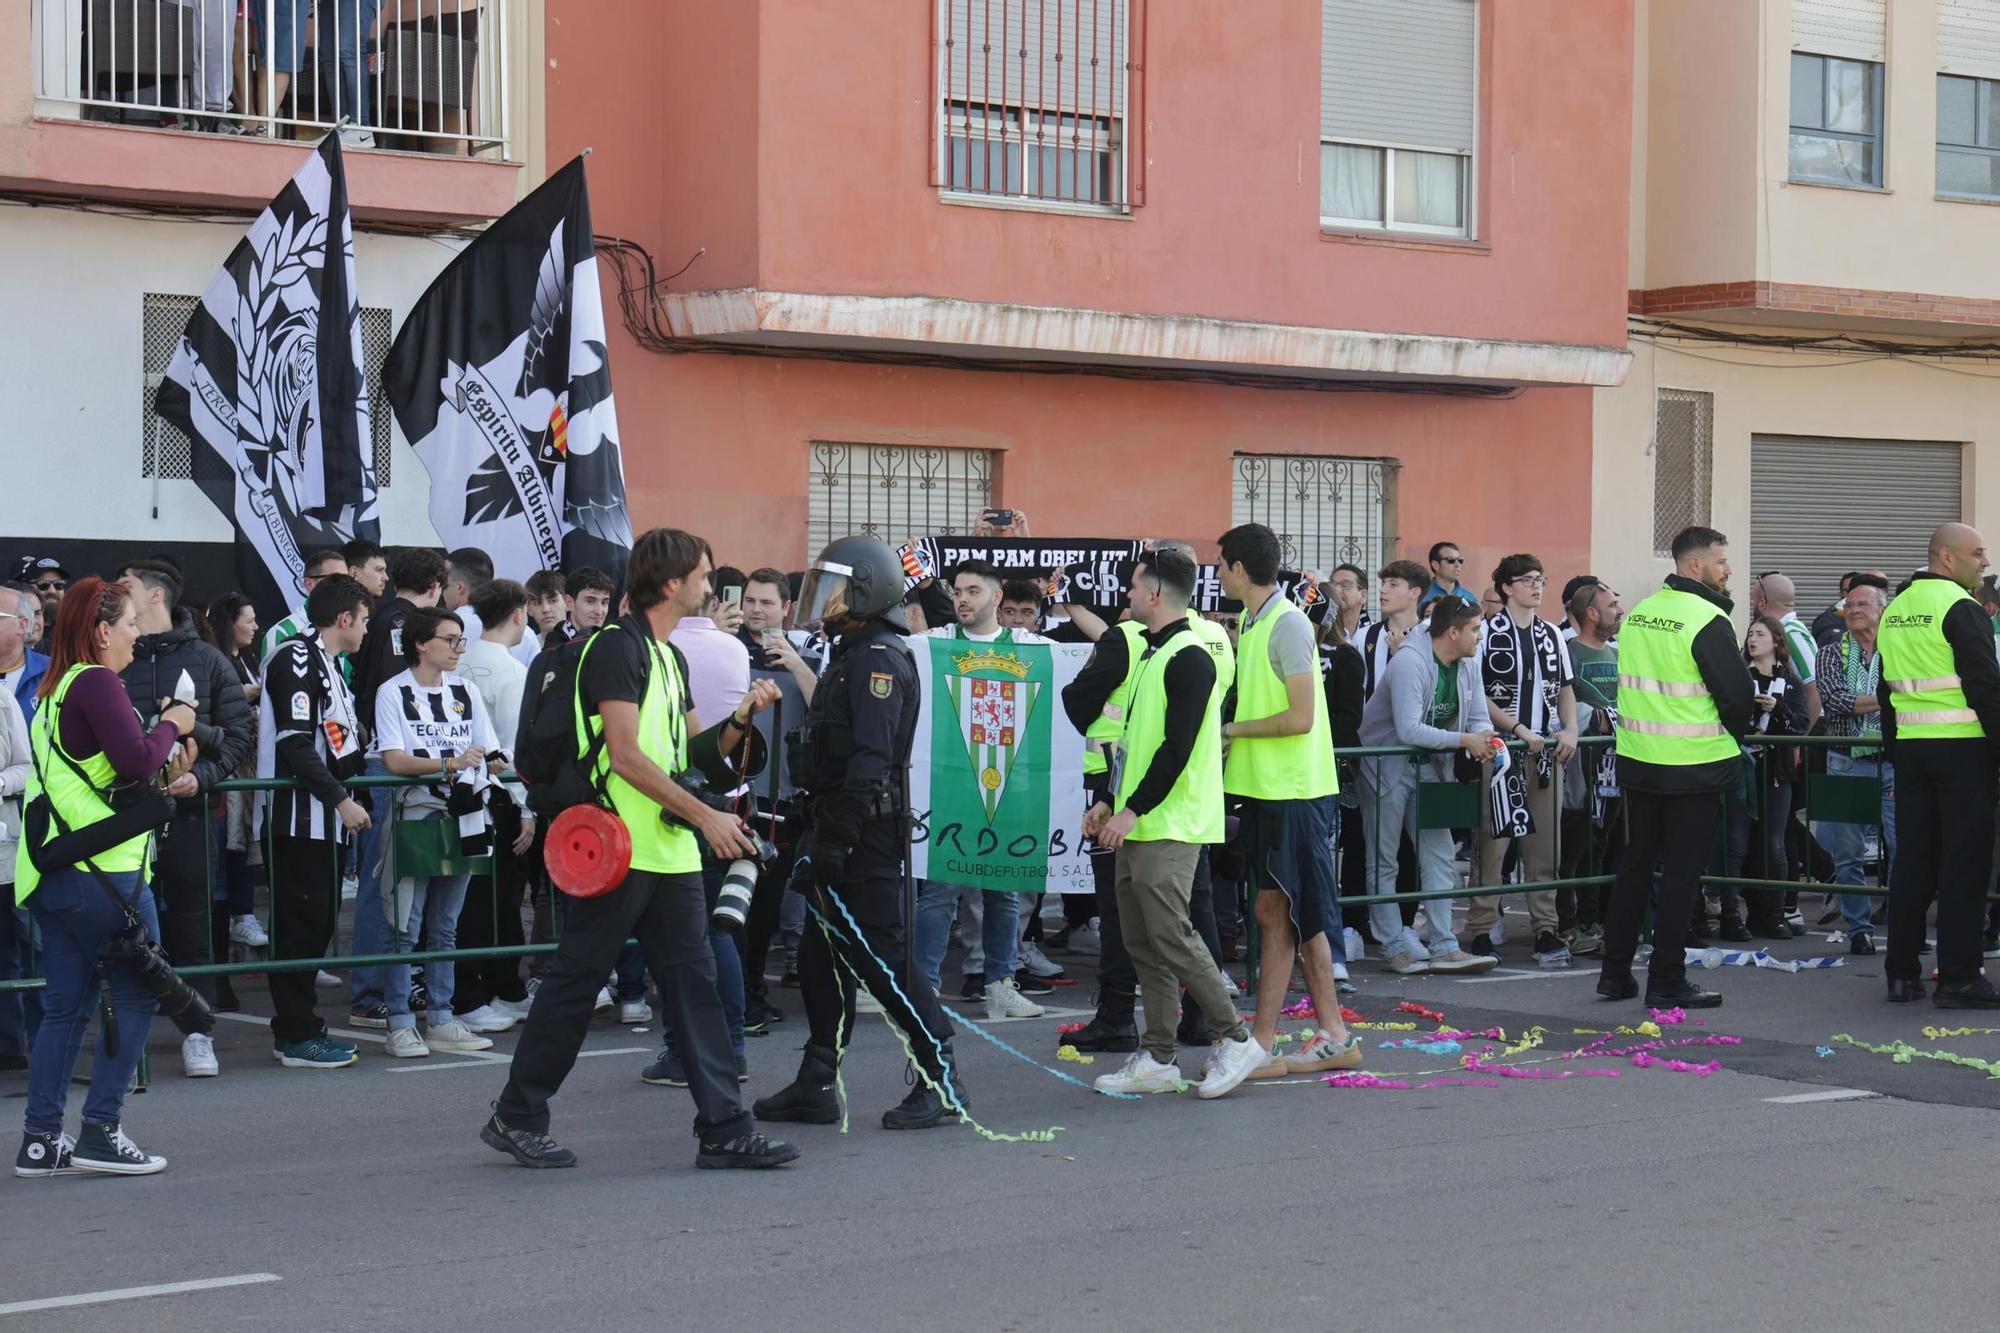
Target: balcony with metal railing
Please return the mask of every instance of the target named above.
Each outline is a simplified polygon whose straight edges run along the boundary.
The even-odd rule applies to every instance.
[[[26,13],[0,17],[0,51],[14,29],[27,53],[25,87],[13,91],[0,71],[0,186],[192,205],[261,203],[290,171],[298,147],[336,129],[349,150],[350,196],[358,215],[407,220],[480,218],[505,210],[517,191],[514,31],[539,19],[540,0],[30,0]]]

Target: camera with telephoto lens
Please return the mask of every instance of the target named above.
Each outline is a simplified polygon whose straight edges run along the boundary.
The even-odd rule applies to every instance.
[[[777,847],[753,831],[745,829],[744,834],[756,851],[753,857],[738,858],[730,863],[711,915],[712,924],[718,929],[734,933],[747,922],[756,881],[762,867],[778,857]],[[702,774],[692,769],[674,775],[674,781],[688,794],[710,808],[723,813],[735,813],[737,803],[733,797],[713,791]],[[661,819],[671,825],[692,829],[693,825],[663,809]]]
[[[134,971],[157,1002],[158,1011],[186,1035],[207,1034],[213,1030],[215,1020],[205,999],[176,973],[157,942],[149,938],[118,935],[105,940],[99,949],[98,960],[101,965],[123,965]]]

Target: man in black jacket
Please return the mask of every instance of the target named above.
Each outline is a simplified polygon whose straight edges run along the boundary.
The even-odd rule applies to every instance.
[[[444,557],[427,548],[407,548],[396,553],[389,566],[394,595],[372,613],[360,652],[353,657],[352,693],[357,714],[365,730],[372,720],[378,687],[407,667],[402,650],[402,624],[414,610],[438,606],[448,571]],[[354,954],[376,954],[389,951],[387,917],[380,902],[380,840],[386,827],[390,788],[370,788],[365,799],[372,820],[356,833],[356,892],[352,949]],[[387,1008],[383,996],[382,968],[354,967],[350,985],[350,1024],[378,1029],[387,1027]],[[378,756],[367,760],[365,774],[378,776],[387,772]]]
[[[1638,988],[1631,971],[1640,927],[1659,869],[1654,945],[1645,1002],[1656,1006],[1715,1007],[1722,997],[1687,981],[1683,941],[1722,814],[1722,794],[1740,781],[1740,753],[1725,737],[1740,742],[1751,724],[1754,690],[1729,617],[1727,544],[1721,532],[1698,526],[1681,531],[1672,544],[1676,570],[1661,592],[1645,600],[1626,617],[1621,635],[1617,776],[1626,799],[1629,836],[1627,855],[1614,884],[1605,925],[1598,995],[1613,1000],[1637,997]],[[1706,723],[1660,722],[1648,717],[1647,697],[1711,715]],[[1674,662],[1682,677],[1690,660],[1700,684],[1669,678],[1657,662]],[[1690,640],[1683,631],[1698,624]]]
[[[141,634],[131,664],[121,673],[131,700],[143,718],[153,719],[171,702],[186,702],[195,709],[198,759],[167,791],[177,799],[175,820],[160,833],[153,881],[160,900],[163,944],[175,966],[206,966],[213,961],[210,922],[214,859],[222,855],[220,844],[210,845],[215,822],[210,812],[214,785],[235,775],[250,753],[253,739],[252,716],[235,669],[220,652],[200,639],[187,615],[175,616],[181,589],[178,574],[166,563],[150,559],[129,562],[119,576],[136,606]],[[191,1077],[212,1076],[220,1072],[209,1036],[193,1032],[182,1041],[184,1072]],[[213,1005],[217,996],[214,978],[190,978],[191,984]]]

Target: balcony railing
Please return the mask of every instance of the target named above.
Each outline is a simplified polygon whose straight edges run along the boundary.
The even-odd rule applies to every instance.
[[[508,154],[508,0],[32,0],[33,63],[40,114],[76,114],[88,119],[219,134],[307,139],[339,125],[348,145],[465,155]]]

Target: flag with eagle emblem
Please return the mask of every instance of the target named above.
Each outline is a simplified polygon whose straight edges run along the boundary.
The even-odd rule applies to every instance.
[[[395,417],[431,476],[431,519],[445,545],[483,548],[502,575],[523,580],[533,571],[590,565],[621,577],[632,541],[582,157],[573,160],[488,229],[450,264],[413,308],[389,353],[383,376]]]

